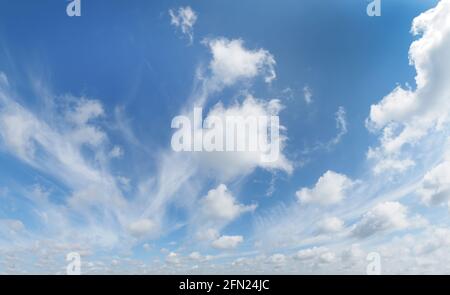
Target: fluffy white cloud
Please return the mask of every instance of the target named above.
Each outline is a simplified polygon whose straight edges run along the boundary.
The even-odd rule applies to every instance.
[[[191,221],[191,225],[196,233],[196,238],[200,241],[205,241],[210,242],[220,239],[220,230],[243,214],[248,212],[252,212],[257,208],[257,204],[247,205],[240,204],[237,200],[228,190],[225,184],[220,184],[218,187],[209,191],[206,196],[202,197],[198,202],[198,206],[196,206],[195,215],[194,219]]]
[[[200,162],[204,169],[213,171],[214,175],[221,180],[224,181],[237,177],[236,176],[248,174],[258,167],[269,170],[281,170],[291,174],[293,168],[292,164],[283,153],[285,142],[287,138],[284,134],[285,128],[281,125],[278,138],[271,138],[271,129],[259,127],[255,129],[246,128],[245,132],[236,132],[235,138],[237,142],[247,142],[248,138],[258,138],[259,146],[254,152],[247,149],[243,151],[211,152],[203,152],[198,154]],[[256,99],[249,95],[241,104],[237,103],[226,108],[220,103],[214,106],[207,115],[205,122],[214,118],[226,123],[227,118],[242,118],[246,120],[254,118],[263,119],[267,127],[271,127],[271,116],[277,116],[282,108],[280,101],[276,100],[272,100],[268,102]],[[219,127],[213,126],[203,134],[208,137],[208,134],[216,134]],[[224,142],[231,139],[223,133]],[[265,161],[264,158],[270,158],[270,161]]]
[[[246,206],[238,203],[228,190],[225,184],[220,184],[217,188],[209,191],[207,195],[201,201],[203,214],[209,219],[210,219],[228,222],[233,220],[243,213],[248,212],[254,211],[256,209],[256,205],[252,205]]]
[[[358,237],[363,238],[368,237],[379,232],[396,230],[403,229],[409,226],[410,223],[407,217],[407,208],[401,204],[397,202],[385,202],[377,205],[373,208],[364,214],[359,222],[355,226],[353,230],[353,234]]]
[[[183,34],[189,38],[189,42],[192,43],[194,35],[193,28],[196,22],[198,17],[194,10],[189,6],[184,7],[180,7],[175,11],[171,9],[169,10],[169,14],[171,18],[171,24],[178,28],[180,28]]]
[[[274,58],[267,50],[263,49],[252,50],[245,48],[242,40],[240,39],[229,40],[225,38],[219,38],[204,41],[209,47],[213,56],[209,66],[212,73],[212,80],[219,85],[228,86],[233,84],[242,79],[248,79],[253,78],[261,74],[265,76],[265,80],[268,84],[277,77],[274,68],[276,63]]]
[[[450,74],[450,0],[441,0],[436,7],[425,12],[414,19],[411,31],[416,35],[422,36],[411,44],[409,55],[411,64],[415,66],[417,89],[397,87],[377,104],[372,105],[367,123],[370,130],[381,131],[380,146],[372,150],[369,156],[373,159],[384,162],[375,167],[377,173],[392,169],[402,172],[413,165],[412,161],[399,153],[406,144],[414,144],[430,133],[442,130],[449,121],[450,105],[450,87],[448,81]]]
[[[346,191],[351,188],[354,184],[354,182],[346,176],[332,171],[327,171],[324,175],[319,178],[317,182],[313,188],[303,188],[296,192],[297,197],[300,202],[305,204],[310,203],[317,203],[323,205],[328,205],[337,203],[343,200],[345,196]]]
[[[244,240],[242,236],[228,236],[224,235],[213,241],[211,245],[216,249],[227,250],[233,249],[243,242],[243,240]]]

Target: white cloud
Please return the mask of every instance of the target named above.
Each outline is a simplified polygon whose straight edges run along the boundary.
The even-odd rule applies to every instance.
[[[99,101],[82,98],[76,98],[68,95],[56,98],[47,91],[49,104],[41,106],[43,109],[32,110],[20,104],[20,96],[12,91],[5,82],[0,84],[0,144],[3,150],[27,164],[41,177],[48,180],[49,187],[64,187],[64,204],[54,204],[49,197],[31,197],[37,194],[27,193],[26,188],[19,189],[19,193],[30,198],[35,210],[29,212],[40,224],[45,227],[50,239],[57,236],[58,240],[69,243],[74,241],[102,247],[112,247],[118,240],[119,235],[128,235],[129,217],[138,215],[141,209],[132,207],[123,196],[116,179],[109,171],[109,139],[98,123],[105,113]],[[84,221],[82,225],[72,220],[78,218]]]
[[[256,151],[216,152],[203,152],[198,154],[201,165],[208,171],[212,170],[218,179],[225,181],[234,178],[239,175],[243,175],[248,174],[258,167],[268,170],[281,170],[287,173],[291,173],[293,169],[292,164],[283,153],[284,148],[287,138],[284,134],[286,129],[280,125],[280,131],[279,138],[273,140],[269,137],[267,142],[264,140]],[[272,100],[268,102],[256,99],[249,95],[241,104],[237,103],[227,108],[220,103],[214,106],[210,111],[205,119],[212,118],[220,118],[223,122],[228,118],[232,117],[243,118],[266,118],[267,126],[270,126],[270,117],[278,115],[282,108],[282,106],[278,100]],[[267,138],[269,131],[265,128],[258,128],[248,132],[256,132],[256,134],[244,133],[237,133],[237,140],[241,140],[244,142],[251,136],[258,138]],[[277,156],[273,161],[263,161],[264,156],[270,157],[272,155]],[[215,134],[217,128],[213,127],[205,133],[205,137],[208,133]]]
[[[425,174],[423,178],[421,187],[418,193],[425,204],[430,205],[435,205],[450,204],[450,160],[446,159],[433,168]]]
[[[323,205],[328,205],[338,203],[344,199],[346,191],[351,188],[354,184],[354,182],[346,176],[332,171],[327,171],[324,175],[319,178],[317,182],[313,188],[303,188],[296,192],[296,195],[299,201],[304,204],[311,203],[317,203]]]
[[[240,39],[229,40],[225,38],[218,38],[204,41],[209,47],[213,56],[209,66],[212,73],[212,79],[217,85],[229,86],[240,80],[253,78],[261,74],[265,76],[265,82],[269,83],[277,77],[274,68],[276,63],[274,58],[267,50],[263,49],[251,50],[244,47],[244,42]]]
[[[334,262],[336,259],[336,254],[333,252],[324,247],[313,247],[311,248],[303,249],[298,251],[293,257],[295,258],[293,259],[299,260],[303,262],[306,261],[310,262],[313,266],[317,267],[317,265],[328,264]]]
[[[215,189],[210,190],[207,195],[201,201],[203,214],[208,218],[212,219],[217,220],[228,222],[233,220],[243,213],[248,212],[254,211],[256,209],[256,205],[252,205],[246,206],[238,203],[228,190],[225,184],[221,184]]]
[[[95,100],[91,100],[84,98],[82,98],[76,101],[74,109],[69,111],[66,116],[67,116],[68,120],[72,122],[77,125],[83,125],[94,119],[104,115],[103,107],[99,101]]]
[[[215,248],[223,250],[228,250],[236,248],[239,244],[241,244],[244,240],[242,236],[228,236],[224,235],[213,241],[211,245]]]
[[[86,115],[93,113],[88,112],[82,107],[76,108],[82,112],[79,114],[75,111],[71,112],[71,116],[78,124],[72,128],[69,127],[65,128],[64,122],[59,122],[58,126],[51,126],[43,120],[37,117],[31,112],[14,101],[10,100],[5,96],[3,100],[0,100],[0,137],[7,148],[11,153],[16,155],[24,161],[48,173],[53,173],[60,178],[64,178],[65,182],[72,184],[76,181],[82,188],[88,183],[100,181],[101,177],[100,172],[91,167],[84,157],[81,151],[81,145],[86,144],[91,144],[97,146],[104,142],[105,134],[95,126],[91,126],[88,122],[92,115]],[[89,101],[81,100],[86,104],[90,105]]]
[[[340,106],[337,111],[335,115],[336,125],[336,127],[338,131],[337,135],[332,139],[328,145],[328,147],[339,144],[341,141],[343,136],[347,134],[348,130],[347,126],[346,113],[345,108],[341,106]]]
[[[287,260],[286,256],[283,254],[278,253],[271,255],[268,260],[270,261],[269,262],[277,267],[283,266],[286,264]]]
[[[319,223],[318,230],[319,228],[319,233],[325,233],[323,234],[332,233],[336,233],[341,231],[344,227],[344,222],[340,219],[336,217],[329,217],[324,219]]]
[[[401,173],[406,171],[417,164],[414,161],[408,158],[404,159],[397,159],[393,157],[386,156],[382,156],[374,150],[370,149],[368,155],[368,159],[376,159],[375,164],[373,168],[373,173],[376,175],[380,175],[384,173],[391,173],[389,172]]]
[[[336,254],[333,252],[327,252],[325,253],[324,253],[319,256],[319,261],[317,262],[321,263],[326,264],[334,262],[336,258]]]
[[[307,105],[308,103],[308,105],[312,103],[313,102],[312,97],[313,99],[313,95],[312,91],[308,85],[306,85],[305,87],[304,85],[303,92],[304,99],[305,101]]]
[[[364,255],[365,253],[361,248],[359,244],[353,244],[347,249],[343,250],[340,256],[341,260],[345,263],[349,263],[354,264],[358,262],[365,261],[366,256]]]
[[[177,265],[181,264],[181,259],[180,255],[174,252],[170,252],[167,256],[166,259],[166,261],[168,264]]]
[[[151,220],[147,219],[141,219],[134,222],[129,225],[129,230],[133,236],[140,238],[146,236],[150,235],[154,232],[156,228],[156,224]]]
[[[425,238],[420,239],[419,242],[413,245],[415,253],[419,255],[430,254],[436,252],[440,250],[444,250],[450,246],[450,229],[446,228],[438,228],[430,227],[425,231],[429,236]]]
[[[418,233],[405,235],[399,238],[394,238],[376,247],[376,251],[380,253],[383,263],[383,274],[442,274],[448,272],[448,266],[450,262],[450,257],[448,249],[450,245],[450,228],[430,226]]]
[[[377,205],[362,216],[361,220],[356,224],[353,230],[353,234],[358,237],[363,238],[368,237],[374,234],[385,231],[391,231],[395,230],[404,229],[408,227],[410,223],[407,217],[407,208],[401,204],[397,202],[385,202]]]
[[[328,249],[323,247],[313,247],[311,248],[303,249],[298,251],[294,256],[294,258],[302,261],[304,260],[308,260],[313,259],[323,254],[328,252]]]
[[[201,260],[203,256],[198,252],[192,252],[189,256],[190,259],[195,260]]]
[[[112,158],[120,158],[122,157],[124,153],[122,148],[118,146],[114,146],[109,153],[109,156]]]
[[[218,230],[214,228],[206,228],[208,229],[201,230],[197,232],[196,237],[198,240],[205,241],[209,241],[217,239],[220,235]]]
[[[436,7],[425,12],[414,19],[412,29],[413,34],[422,36],[412,43],[409,52],[410,63],[414,65],[417,73],[416,78],[417,86],[415,90],[398,86],[377,104],[371,106],[370,115],[367,121],[367,126],[374,131],[381,131],[380,146],[374,149],[371,153],[372,158],[384,162],[376,167],[376,172],[380,173],[392,168],[401,173],[413,165],[411,160],[400,154],[405,145],[413,145],[424,137],[436,132],[443,130],[444,126],[448,124],[450,116],[450,89],[448,81],[450,74],[450,0],[441,0]]]
[[[203,255],[198,252],[193,252],[189,254],[188,258],[194,261],[201,262],[205,262],[211,260],[213,257],[209,255]]]
[[[182,33],[188,37],[191,44],[193,41],[194,35],[193,28],[196,22],[198,17],[196,13],[189,5],[185,7],[180,7],[175,11],[170,8],[169,12],[171,19],[171,24],[178,28],[180,28]]]

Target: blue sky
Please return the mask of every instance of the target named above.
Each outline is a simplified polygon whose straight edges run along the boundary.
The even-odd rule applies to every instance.
[[[448,0],[406,1],[382,1],[382,16],[370,18],[365,11],[369,1],[233,1],[83,1],[79,18],[66,15],[67,1],[0,1],[0,273],[65,273],[67,252],[81,253],[83,273],[356,273],[366,273],[367,253],[380,253],[384,273],[448,273],[449,221],[450,183],[446,176],[450,169],[448,146],[449,90],[445,82],[449,73],[450,4]],[[171,119],[192,110],[194,105],[201,105],[206,113],[271,113],[273,106],[284,128],[280,160],[269,165],[245,154],[173,152]]]

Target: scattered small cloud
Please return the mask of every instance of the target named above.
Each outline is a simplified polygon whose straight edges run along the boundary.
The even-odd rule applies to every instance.
[[[189,44],[192,44],[194,37],[194,29],[193,29],[198,17],[196,12],[189,6],[184,7],[180,7],[176,10],[170,9],[169,14],[171,18],[171,24],[177,28],[180,29],[183,34],[189,38]]]

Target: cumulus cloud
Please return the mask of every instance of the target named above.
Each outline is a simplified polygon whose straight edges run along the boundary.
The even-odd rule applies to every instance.
[[[212,53],[212,59],[209,65],[212,75],[212,80],[219,86],[228,86],[233,84],[240,80],[250,79],[263,74],[265,82],[269,83],[276,78],[275,67],[276,63],[274,57],[266,49],[257,49],[253,50],[245,48],[243,40],[239,39],[230,40],[225,38],[218,38],[205,41]]]
[[[410,223],[407,217],[407,208],[401,204],[397,202],[385,202],[377,205],[362,216],[361,220],[356,224],[353,230],[354,235],[361,238],[365,238],[373,235],[380,232],[387,231],[391,231],[403,229],[407,228],[410,224]]]
[[[303,188],[296,192],[296,195],[299,201],[303,204],[312,203],[316,203],[322,205],[328,205],[338,203],[345,198],[345,194],[354,184],[354,182],[346,176],[332,171],[328,171],[319,178],[317,182],[313,188]]]
[[[217,249],[224,250],[228,250],[236,248],[239,244],[241,244],[244,240],[242,236],[228,236],[224,235],[213,241],[211,245],[215,248]]]
[[[290,174],[293,169],[292,163],[287,158],[283,152],[287,138],[285,135],[285,128],[281,126],[277,137],[272,137],[271,120],[271,116],[277,116],[281,110],[282,106],[279,100],[263,101],[248,95],[242,103],[236,103],[226,108],[220,103],[215,105],[209,112],[205,120],[213,122],[218,120],[221,122],[226,122],[228,118],[242,118],[246,128],[235,129],[236,131],[234,139],[238,142],[248,143],[249,138],[258,138],[258,147],[252,151],[248,147],[242,151],[233,151],[219,152],[215,151],[198,153],[199,161],[206,170],[212,170],[215,175],[220,179],[224,181],[234,178],[239,175],[248,174],[258,167],[268,170],[280,170]],[[224,145],[232,138],[222,131],[219,125],[213,125],[203,134],[204,138],[219,133],[223,139]],[[265,123],[255,128],[250,128],[246,122],[250,122],[253,118],[258,118],[259,122]],[[232,126],[227,129],[236,127]]]
[[[450,76],[450,21],[450,0],[441,0],[436,7],[425,12],[414,19],[412,29],[413,35],[420,35],[419,39],[415,40],[411,45],[409,53],[410,63],[416,67],[416,89],[398,86],[378,103],[371,106],[370,113],[367,124],[370,130],[381,131],[380,146],[372,150],[369,155],[373,159],[384,162],[375,167],[377,173],[390,170],[402,172],[413,166],[413,161],[400,153],[405,145],[413,145],[430,133],[441,131],[448,124],[450,108],[450,90],[447,78]]]
[[[182,33],[188,37],[190,44],[193,42],[194,34],[193,29],[198,17],[196,13],[189,5],[185,7],[179,7],[178,10],[174,10],[170,9],[169,14],[171,18],[171,24],[180,29]]]
[[[243,213],[248,212],[254,211],[256,209],[256,205],[252,205],[246,206],[238,203],[228,190],[225,184],[220,184],[217,188],[209,191],[207,195],[201,201],[203,214],[209,219],[218,220],[228,222],[233,220]]]
[[[197,239],[201,241],[218,241],[219,245],[229,240],[235,240],[235,237],[227,238],[220,237],[220,230],[243,214],[248,212],[252,212],[257,208],[256,204],[248,205],[240,204],[227,188],[225,184],[220,184],[217,188],[210,190],[207,195],[200,199],[198,209],[196,212],[195,217],[191,225],[195,227]]]

